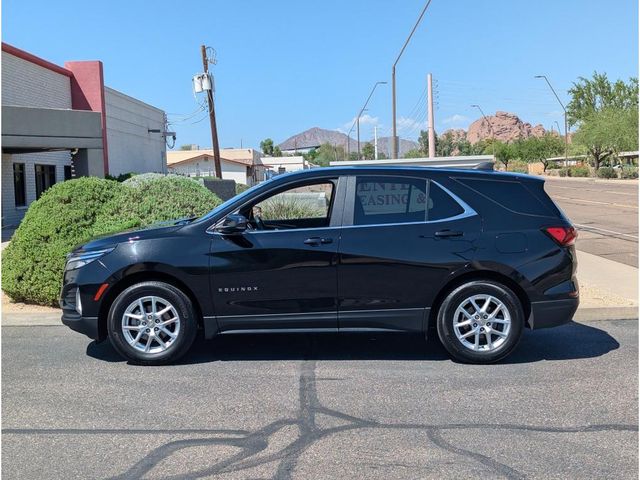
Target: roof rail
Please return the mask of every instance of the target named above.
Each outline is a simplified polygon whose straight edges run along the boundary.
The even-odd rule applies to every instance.
[[[479,170],[492,171],[494,170],[493,166],[493,162],[482,162],[480,163],[479,163],[472,168],[475,170]]]

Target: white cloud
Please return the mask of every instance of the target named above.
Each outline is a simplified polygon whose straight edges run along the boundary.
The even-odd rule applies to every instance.
[[[405,135],[414,134],[418,134],[420,130],[425,130],[427,127],[427,122],[426,120],[419,122],[414,119],[409,118],[400,116],[397,121],[397,129],[399,133],[403,133]]]
[[[453,115],[448,117],[442,120],[442,123],[448,125],[458,125],[468,121],[470,119],[469,118],[463,115],[459,114],[455,114]]]
[[[379,117],[373,117],[367,114],[365,114],[360,117],[360,128],[362,133],[363,127],[368,126],[375,126],[382,127],[382,124],[380,122]],[[355,122],[357,117],[353,117],[351,120],[343,124],[339,127],[336,130],[342,133],[347,134],[353,125],[352,136],[356,129]]]

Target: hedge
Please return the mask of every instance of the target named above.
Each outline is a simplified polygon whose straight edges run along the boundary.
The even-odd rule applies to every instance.
[[[32,203],[25,216],[2,255],[2,289],[12,300],[43,305],[57,305],[61,282],[66,256],[72,249],[94,237],[182,217],[200,216],[221,203],[220,199],[197,182],[183,177],[160,176],[131,184],[91,177],[76,179],[56,184],[49,189],[36,201]]]

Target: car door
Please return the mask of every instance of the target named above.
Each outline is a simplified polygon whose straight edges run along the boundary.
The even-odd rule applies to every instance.
[[[210,267],[212,294],[219,330],[304,329],[310,328],[337,329],[337,277],[336,266],[345,186],[336,176],[319,180],[293,183],[255,199],[240,208],[238,212],[248,218],[252,228],[238,235],[223,235],[216,232],[213,236]]]
[[[452,273],[472,261],[481,226],[480,218],[469,206],[441,185],[426,178],[394,175],[365,175],[350,177],[345,199],[345,211],[339,252],[338,279],[339,314],[339,330],[376,329],[410,331],[422,331],[426,326],[429,310],[435,297]]]

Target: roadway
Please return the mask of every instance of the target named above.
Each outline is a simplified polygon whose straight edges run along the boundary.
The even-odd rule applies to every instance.
[[[597,321],[526,333],[520,346],[510,358],[494,366],[461,365],[450,360],[437,341],[402,335],[239,335],[198,342],[179,365],[152,368],[131,366],[120,359],[108,342],[96,344],[62,326],[2,327],[2,472],[5,479],[141,478],[166,479],[221,478],[225,479],[462,478],[637,478],[638,444],[638,319]]]
[[[558,204],[578,229],[579,234],[576,246],[580,250],[638,268],[638,182],[614,181],[600,182],[591,180],[569,180],[546,177],[545,190]]]

